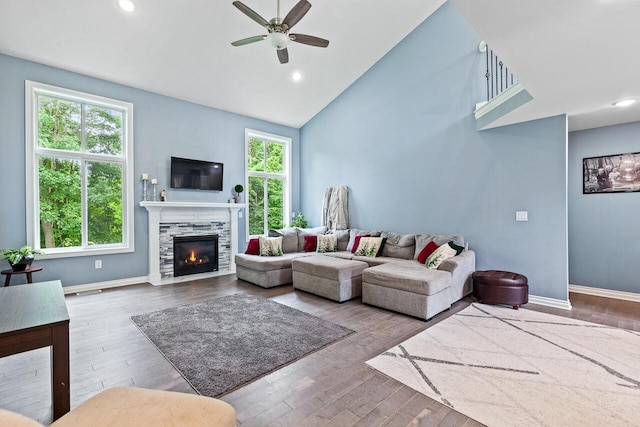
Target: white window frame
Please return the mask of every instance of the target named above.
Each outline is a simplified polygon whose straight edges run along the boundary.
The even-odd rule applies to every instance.
[[[283,216],[284,227],[290,225],[291,199],[291,153],[292,139],[287,137],[272,134],[246,128],[245,131],[245,186],[247,197],[247,203],[245,225],[245,233],[247,243],[252,237],[254,238],[259,235],[249,235],[249,203],[248,199],[249,189],[249,177],[270,178],[283,179],[283,190],[284,194],[283,207],[284,211]],[[284,174],[278,174],[263,172],[248,171],[249,142],[250,138],[255,138],[283,144],[283,162]],[[265,234],[268,228],[267,212],[264,212],[265,224]],[[265,191],[265,199],[268,197]]]
[[[44,252],[50,258],[58,258],[123,253],[135,251],[134,226],[134,202],[133,115],[133,104],[131,103],[26,80],[25,85],[26,188],[27,244]],[[122,155],[118,162],[123,166],[122,199],[123,242],[117,244],[91,245],[62,248],[42,248],[39,241],[40,230],[39,183],[38,155],[49,154],[56,157],[66,157],[55,150],[38,147],[38,95],[41,95],[123,111],[123,144]],[[100,154],[78,153],[74,158],[89,160],[105,160]],[[83,198],[82,212],[86,219],[86,206]],[[83,220],[83,236],[87,231]],[[113,156],[106,160],[112,162]]]

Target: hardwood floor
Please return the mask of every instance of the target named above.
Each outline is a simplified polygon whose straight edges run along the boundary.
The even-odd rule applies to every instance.
[[[231,275],[216,278],[159,287],[143,284],[66,298],[70,315],[71,391],[72,408],[106,388],[122,385],[195,393],[190,386],[129,320],[130,316],[244,291],[257,294],[353,329],[355,333],[325,348],[222,397],[237,410],[239,426],[377,426],[472,426],[480,424],[392,379],[365,365],[365,361],[468,306],[473,298],[467,298],[428,322],[362,304],[359,299],[340,304],[296,290],[289,286],[265,289],[237,280]],[[49,349],[41,349],[0,359],[0,407],[22,413],[45,423],[51,423]],[[525,308],[640,331],[640,303],[576,294],[571,294],[572,312],[529,304]]]

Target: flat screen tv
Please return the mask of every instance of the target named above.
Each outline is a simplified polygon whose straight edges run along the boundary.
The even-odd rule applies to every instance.
[[[222,191],[223,187],[223,164],[221,163],[181,158],[175,157],[171,157],[171,188],[207,190],[214,191]]]

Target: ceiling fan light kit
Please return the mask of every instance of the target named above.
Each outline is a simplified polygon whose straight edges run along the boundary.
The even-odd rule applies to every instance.
[[[271,46],[279,50],[286,48],[290,41],[291,41],[287,35],[283,33],[274,32],[267,35],[267,39]]]
[[[304,17],[311,7],[311,4],[306,0],[300,0],[289,12],[284,19],[280,19],[280,1],[277,1],[277,16],[269,21],[264,18],[240,1],[234,1],[232,4],[250,18],[262,26],[268,31],[268,35],[253,36],[230,43],[236,47],[260,41],[267,39],[270,45],[276,49],[278,58],[281,64],[289,63],[287,46],[292,41],[299,43],[317,47],[328,47],[329,41],[318,37],[301,34],[289,34],[289,30]]]

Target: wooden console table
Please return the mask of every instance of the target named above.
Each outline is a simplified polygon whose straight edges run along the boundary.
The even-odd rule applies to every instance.
[[[70,410],[69,330],[69,317],[62,288],[61,281],[58,280],[31,284],[6,287],[0,287],[0,357],[11,355],[51,345],[51,355],[53,420],[59,418]]]
[[[12,269],[4,270],[0,272],[2,275],[6,275],[4,286],[8,286],[10,282],[12,275],[21,274],[26,274],[28,283],[33,283],[32,274],[33,272],[37,272],[42,270],[44,268],[37,266],[28,266],[25,270],[15,271]]]

